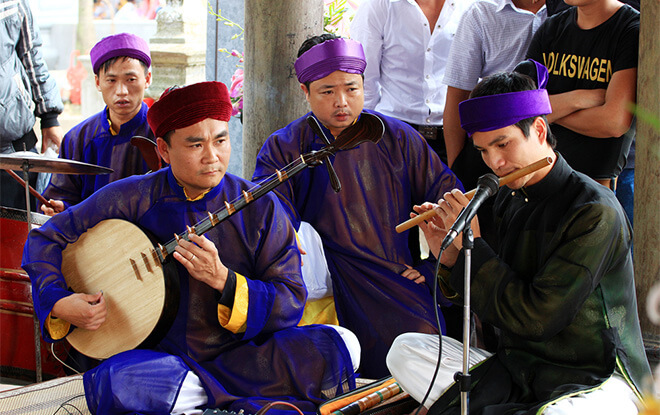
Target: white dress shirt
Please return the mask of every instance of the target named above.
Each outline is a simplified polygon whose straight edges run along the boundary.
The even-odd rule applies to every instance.
[[[350,32],[352,38],[362,43],[366,55],[367,65],[365,72],[365,107],[413,124],[441,126],[446,96],[446,87],[443,83],[444,74],[451,44],[461,16],[473,0],[446,0],[432,34],[427,19],[418,4],[413,0],[366,0],[361,3],[352,22]]]

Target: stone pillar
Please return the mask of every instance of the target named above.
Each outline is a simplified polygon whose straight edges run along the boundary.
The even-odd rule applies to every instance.
[[[206,45],[207,2],[203,0],[167,0],[157,16],[157,32],[150,40],[150,46],[152,61],[152,84],[145,95],[157,99],[166,88],[175,85],[182,86],[198,82],[205,81]]]
[[[89,55],[82,55],[77,58],[83,65],[87,74],[82,80],[81,85],[81,115],[83,119],[85,119],[101,111],[105,106],[102,95],[96,88],[95,77],[91,63],[91,59]]]
[[[274,7],[272,0],[245,0],[245,72],[243,126],[243,177],[250,178],[254,170],[257,154],[267,137],[276,130],[283,127],[309,110],[295,75],[294,64],[299,46],[307,37],[322,34],[323,24],[323,0],[290,0],[278,3]]]
[[[641,0],[641,11],[637,102],[640,112],[637,122],[635,184],[634,217],[635,228],[634,249],[635,276],[639,307],[640,321],[648,356],[652,364],[660,362],[660,327],[651,321],[646,310],[648,294],[653,285],[660,283],[660,258],[658,251],[660,244],[660,189],[658,185],[660,178],[660,131],[658,125],[660,121],[660,78],[658,68],[660,68],[660,3],[656,0]]]
[[[223,21],[218,21],[216,15],[209,13],[207,20],[207,43],[206,80],[221,81],[231,88],[231,80],[232,76],[238,68],[238,59],[224,52],[219,52],[220,49],[244,51],[244,38],[239,28],[226,25]],[[241,120],[238,116],[233,116],[229,122],[229,133],[232,150],[227,172],[242,177],[243,166],[242,147],[243,128]],[[210,7],[216,14],[221,7],[221,15],[243,28],[245,25],[244,0],[209,0]]]
[[[76,48],[80,53],[82,55],[86,55],[94,45],[94,38],[93,13],[93,3],[85,0],[78,0],[78,23],[76,33]]]

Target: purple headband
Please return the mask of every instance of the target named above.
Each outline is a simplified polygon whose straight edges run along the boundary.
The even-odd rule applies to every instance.
[[[536,68],[536,79],[540,89],[515,92],[479,97],[466,100],[459,104],[459,114],[462,128],[471,136],[476,132],[484,132],[498,129],[513,125],[524,119],[552,113],[548,94],[545,88],[548,78],[547,69],[539,63],[531,60]]]
[[[151,67],[151,60],[149,48],[147,42],[142,38],[132,34],[126,33],[122,33],[114,35],[108,36],[100,40],[90,51],[90,56],[94,73],[98,75],[101,65],[110,59],[121,56],[131,57],[139,60],[145,63],[147,67]]]
[[[301,83],[313,82],[326,76],[338,70],[349,73],[358,74],[362,74],[366,66],[366,61],[363,49],[361,44],[354,40],[341,38],[327,40],[314,46],[300,56],[296,61],[294,65],[298,80]]]

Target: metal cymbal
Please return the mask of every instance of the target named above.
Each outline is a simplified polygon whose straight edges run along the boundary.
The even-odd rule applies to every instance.
[[[20,151],[8,154],[0,154],[0,169],[24,171],[24,165],[31,172],[55,173],[64,174],[83,174],[92,175],[113,173],[112,169],[82,162],[66,159],[48,157],[35,153],[27,151]]]

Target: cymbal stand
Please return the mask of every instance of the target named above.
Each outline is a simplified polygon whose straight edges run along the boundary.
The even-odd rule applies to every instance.
[[[36,382],[39,383],[43,381],[42,370],[41,347],[41,340],[40,325],[36,313],[35,305],[33,304],[34,339],[35,347],[35,366]],[[24,184],[26,201],[26,216],[28,231],[28,235],[32,228],[30,199],[29,172],[30,165],[28,160],[24,160],[22,164],[22,168],[24,176],[25,186]]]

